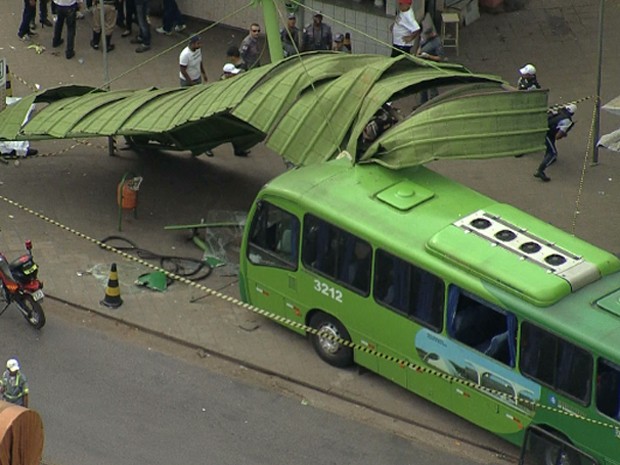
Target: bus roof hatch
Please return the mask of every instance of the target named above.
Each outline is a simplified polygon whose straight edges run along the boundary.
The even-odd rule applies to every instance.
[[[433,192],[418,185],[408,180],[404,180],[393,185],[382,191],[377,194],[377,198],[389,205],[403,211],[408,210],[426,201],[434,196]]]

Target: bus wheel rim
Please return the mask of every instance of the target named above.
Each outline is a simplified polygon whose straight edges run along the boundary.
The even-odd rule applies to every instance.
[[[330,339],[319,334],[319,343],[323,351],[327,353],[333,354],[337,352],[340,348],[340,344],[338,341]],[[328,334],[330,336],[338,338],[341,337],[337,329],[334,325],[329,324],[321,327],[320,333]]]

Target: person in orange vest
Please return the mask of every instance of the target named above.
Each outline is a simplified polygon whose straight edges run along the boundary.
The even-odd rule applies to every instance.
[[[2,400],[28,408],[28,401],[29,389],[27,379],[20,371],[19,362],[15,359],[8,359],[5,370],[0,381],[0,391],[2,395]]]

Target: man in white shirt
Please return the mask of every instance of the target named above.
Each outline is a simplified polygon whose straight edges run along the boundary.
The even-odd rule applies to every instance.
[[[202,83],[202,78],[206,82],[208,79],[202,63],[201,46],[201,40],[199,36],[195,35],[190,38],[188,46],[183,49],[179,57],[180,71],[180,83],[181,87],[186,87]]]
[[[402,53],[410,54],[414,41],[420,33],[420,27],[415,18],[412,7],[412,0],[399,0],[398,5],[399,10],[394,22],[390,27],[393,36],[392,43],[392,51],[391,56],[394,57],[398,56]]]

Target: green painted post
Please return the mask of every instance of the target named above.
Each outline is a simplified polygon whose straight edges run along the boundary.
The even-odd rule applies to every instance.
[[[282,43],[280,38],[279,29],[280,29],[279,24],[278,16],[274,0],[254,0],[258,3],[262,4],[265,29],[271,60],[272,63],[282,60],[284,57]]]

